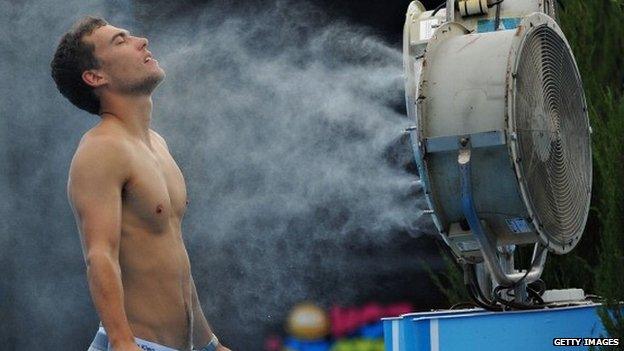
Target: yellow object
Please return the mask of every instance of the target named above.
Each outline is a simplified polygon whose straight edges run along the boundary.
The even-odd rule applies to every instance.
[[[287,318],[287,330],[290,335],[296,338],[306,340],[316,340],[321,339],[328,335],[330,328],[330,322],[327,313],[321,308],[311,303],[302,303],[294,306]]]

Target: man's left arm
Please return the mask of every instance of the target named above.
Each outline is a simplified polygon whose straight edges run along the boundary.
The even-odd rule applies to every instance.
[[[196,350],[200,351],[211,343],[216,341],[217,344],[214,350],[223,351],[232,351],[219,343],[208,322],[203,312],[198,296],[193,277],[191,275],[192,310],[193,318],[193,326],[192,335],[194,347],[202,347]]]

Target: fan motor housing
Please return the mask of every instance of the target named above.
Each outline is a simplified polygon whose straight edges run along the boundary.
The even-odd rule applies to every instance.
[[[557,11],[556,0],[505,0],[501,2],[497,0],[447,0],[446,5],[449,21],[459,23],[471,31],[483,32],[485,28],[490,27],[486,30],[494,30],[493,25],[497,10],[499,10],[500,26],[506,27],[514,22],[535,12],[543,13],[552,18],[557,18]],[[484,5],[487,1],[488,6]]]
[[[499,245],[542,243],[551,251],[560,254],[567,253],[579,242],[587,218],[591,188],[591,163],[590,130],[581,79],[569,45],[556,22],[544,13],[534,13],[523,18],[516,29],[473,33],[459,23],[449,22],[439,27],[427,45],[417,77],[406,65],[408,110],[415,116],[417,124],[411,135],[416,161],[435,224],[447,243],[459,257],[479,256],[479,246],[466,228],[460,200],[460,175],[458,167],[458,153],[461,139],[468,142],[472,153],[472,188],[477,214]],[[540,185],[540,176],[545,184]]]

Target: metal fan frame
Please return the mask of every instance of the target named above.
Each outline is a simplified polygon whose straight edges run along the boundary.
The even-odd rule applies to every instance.
[[[545,232],[542,225],[531,201],[524,174],[521,162],[519,162],[520,152],[520,146],[517,136],[515,115],[516,103],[516,78],[521,58],[520,52],[524,46],[525,42],[529,37],[529,32],[536,30],[542,26],[546,26],[558,34],[561,39],[571,54],[572,50],[562,31],[556,22],[548,16],[538,13],[534,13],[524,18],[519,27],[527,31],[522,40],[513,42],[509,64],[509,74],[507,78],[507,96],[511,98],[507,105],[507,117],[509,136],[509,148],[517,178],[521,196],[525,204],[527,210],[532,220],[533,225],[543,244],[547,246],[549,250],[559,254],[564,254],[572,250],[581,238],[582,232],[578,234],[568,245],[561,245],[558,243],[553,243]],[[570,55],[578,81],[582,82],[574,55]],[[586,118],[584,119],[589,122],[587,115],[587,106],[584,94],[581,94],[582,103]],[[590,204],[587,200],[583,222],[586,222]],[[592,175],[590,171],[589,178],[590,187],[592,182]],[[589,158],[589,166],[591,170],[591,153]],[[587,129],[591,132],[590,124],[587,124]],[[591,146],[588,151],[591,152]]]
[[[523,18],[516,29],[504,35],[511,40],[506,61],[502,62],[501,78],[504,95],[504,122],[495,130],[488,129],[469,134],[447,135],[434,135],[426,138],[423,134],[424,121],[431,117],[423,118],[428,112],[424,108],[424,100],[429,92],[429,70],[425,69],[418,79],[418,96],[416,96],[417,126],[409,130],[413,150],[427,201],[432,211],[432,218],[443,239],[453,251],[460,262],[471,264],[484,262],[498,284],[506,286],[514,286],[520,283],[526,284],[540,277],[546,258],[546,248],[555,253],[562,254],[572,249],[580,237],[568,246],[562,246],[552,242],[543,230],[530,199],[523,177],[522,165],[519,160],[520,146],[515,136],[516,78],[524,44],[531,32],[543,26],[547,26],[557,33],[568,49],[571,50],[568,42],[555,21],[547,15],[540,13],[534,13]],[[453,230],[446,219],[438,217],[442,205],[440,198],[431,182],[428,154],[443,152],[458,152],[456,167],[460,168],[466,166],[462,162],[462,151],[465,157],[466,147],[460,146],[462,139],[468,139],[468,152],[482,148],[504,148],[511,169],[509,175],[517,185],[518,205],[522,204],[535,233],[531,241],[518,241],[517,244],[535,243],[533,259],[529,271],[519,272],[513,269],[513,253],[511,262],[504,262],[499,253],[505,244],[497,243],[497,238],[477,214],[474,203],[471,186],[463,186],[470,183],[470,162],[468,162],[468,172],[462,171],[462,198],[464,218],[468,219],[472,238],[477,240],[479,249],[468,254],[451,241],[449,233]],[[435,59],[438,48],[448,39],[469,34],[471,32],[459,23],[447,22],[437,29],[432,40],[428,44],[422,63],[426,68],[427,60]],[[575,72],[580,83],[580,77],[573,55],[570,55],[575,66]],[[412,64],[414,60],[408,59],[405,64]],[[583,95],[583,106],[587,106]]]

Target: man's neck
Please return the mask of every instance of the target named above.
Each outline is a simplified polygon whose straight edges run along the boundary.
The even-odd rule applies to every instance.
[[[102,96],[100,100],[101,106],[101,110],[100,115],[103,121],[109,119],[114,119],[121,123],[128,132],[143,141],[149,146],[151,146],[149,135],[149,130],[151,121],[152,103],[151,95],[118,95],[112,96]]]

